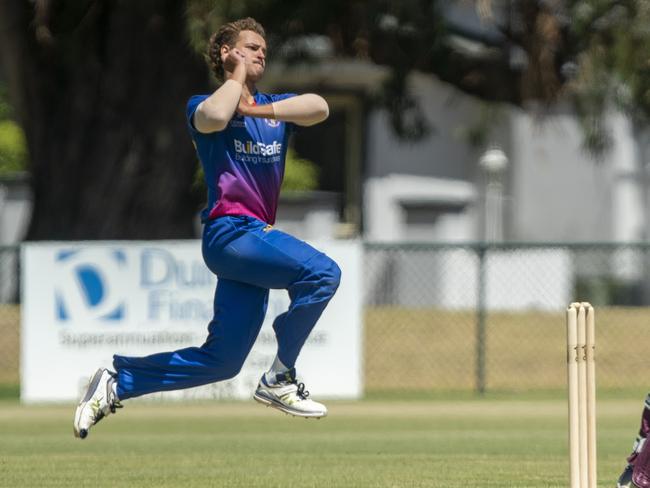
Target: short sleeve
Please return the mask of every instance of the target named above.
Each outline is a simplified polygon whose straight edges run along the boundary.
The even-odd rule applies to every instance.
[[[196,110],[199,104],[203,101],[208,98],[208,95],[194,95],[188,100],[186,108],[186,115],[187,123],[191,133],[195,133],[199,133],[198,132],[194,125],[193,117]]]

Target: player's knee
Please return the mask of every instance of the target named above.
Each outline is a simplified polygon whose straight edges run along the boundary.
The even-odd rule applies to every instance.
[[[238,375],[242,368],[245,358],[234,357],[223,358],[218,367],[215,367],[214,371],[219,381],[230,379]]]
[[[224,367],[221,375],[219,375],[223,377],[223,380],[231,379],[238,375],[242,368],[243,362],[239,363],[235,363],[227,365]]]
[[[332,295],[336,292],[340,284],[341,278],[341,270],[337,263],[330,259],[330,265],[327,272],[326,280],[330,289],[331,289]]]
[[[334,295],[340,284],[341,276],[341,271],[337,263],[328,257],[323,255],[324,259],[321,260],[321,265],[317,273],[318,279],[318,283],[321,293],[326,295],[330,298]]]
[[[341,276],[341,271],[338,265],[330,258],[324,254],[320,254],[311,260],[301,276],[290,288],[290,293],[293,287],[294,291],[301,289],[303,294],[308,294],[312,300],[317,302],[328,301],[333,297],[340,284]]]
[[[227,352],[222,348],[213,348],[209,342],[202,347],[205,352],[204,360],[206,365],[210,371],[210,375],[214,377],[214,381],[219,381],[229,379],[234,377],[240,372],[246,357],[233,351]]]

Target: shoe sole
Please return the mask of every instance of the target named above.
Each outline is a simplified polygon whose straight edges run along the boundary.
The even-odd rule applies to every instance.
[[[253,396],[254,400],[269,407],[271,407],[296,417],[311,418],[315,418],[319,419],[327,416],[327,412],[313,412],[313,413],[301,411],[292,408],[282,403],[275,399],[267,397],[255,392]]]
[[[88,429],[83,429],[79,427],[81,413],[97,388],[103,374],[104,370],[100,368],[96,372],[91,379],[85,395],[77,407],[73,426],[74,437],[84,439],[88,436]]]

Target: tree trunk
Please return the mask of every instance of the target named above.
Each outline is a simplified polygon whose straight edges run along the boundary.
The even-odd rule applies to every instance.
[[[208,89],[208,75],[202,59],[190,48],[186,33],[185,2],[176,0],[3,0],[0,4],[0,50],[11,99],[27,136],[34,201],[33,214],[27,238],[31,240],[58,239],[145,239],[189,237],[193,235],[193,218],[201,202],[190,192],[197,160],[185,123],[185,103],[190,94]]]

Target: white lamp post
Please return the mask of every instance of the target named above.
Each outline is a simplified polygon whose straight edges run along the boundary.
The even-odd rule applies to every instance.
[[[486,241],[497,242],[502,241],[504,237],[503,226],[503,177],[507,168],[509,160],[503,151],[498,148],[491,148],[486,151],[479,160],[479,164],[485,175],[485,183],[483,227],[482,237]]]

